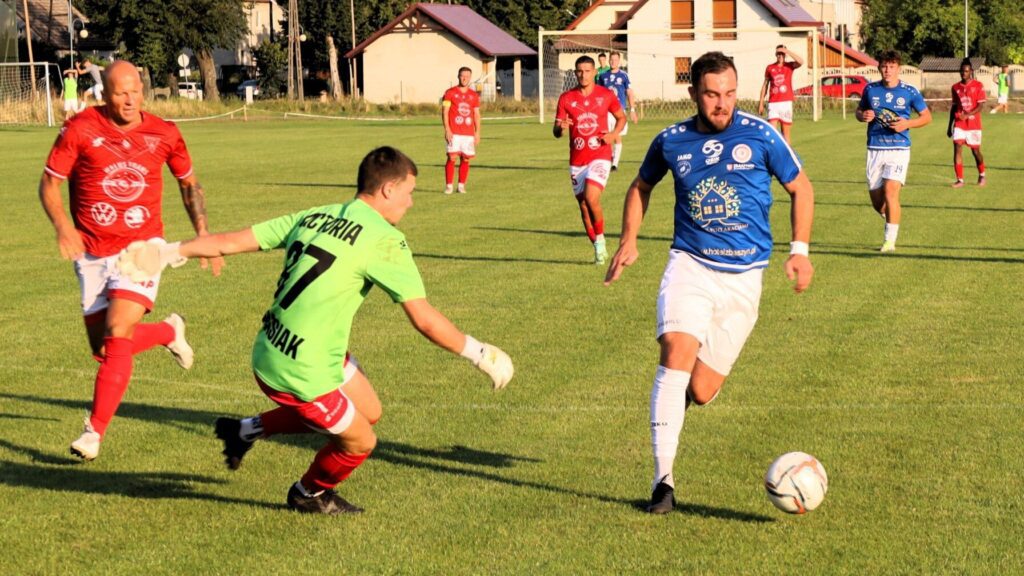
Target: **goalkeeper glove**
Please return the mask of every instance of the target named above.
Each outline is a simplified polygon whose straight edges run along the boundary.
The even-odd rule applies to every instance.
[[[187,262],[187,258],[180,254],[180,242],[169,244],[157,239],[146,241],[134,241],[120,253],[118,260],[118,268],[121,274],[128,277],[134,282],[142,282],[150,279],[160,274],[165,267],[169,265],[174,268],[180,267]]]
[[[514,375],[514,366],[509,356],[502,350],[490,344],[480,342],[471,336],[466,335],[466,342],[461,355],[490,377],[492,381],[493,390],[499,390],[505,387]]]

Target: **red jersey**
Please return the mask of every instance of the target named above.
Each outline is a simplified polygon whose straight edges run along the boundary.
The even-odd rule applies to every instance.
[[[614,92],[602,86],[594,85],[590,95],[584,95],[580,89],[575,88],[563,93],[558,100],[556,120],[572,119],[573,125],[569,128],[570,166],[584,166],[595,160],[612,160],[612,146],[602,142],[599,138],[615,127],[609,125],[609,114],[622,109]]]
[[[480,108],[480,97],[474,90],[466,88],[465,93],[458,86],[448,89],[443,96],[443,102],[451,103],[448,109],[448,124],[453,134],[475,136],[475,118],[474,111]]]
[[[785,62],[781,65],[777,64],[772,64],[766,67],[765,74],[765,79],[769,81],[769,102],[776,102],[793,101],[793,97],[792,80],[793,70],[799,66],[796,62]]]
[[[103,257],[116,254],[134,240],[143,240],[164,235],[161,213],[163,183],[162,164],[166,163],[175,177],[181,180],[192,173],[192,163],[180,132],[174,124],[147,113],[142,113],[142,123],[129,131],[124,131],[109,120],[103,107],[91,107],[65,122],[46,162],[45,171],[52,176],[69,181],[70,211],[74,222],[82,237],[86,252],[95,256]]]
[[[973,79],[966,84],[959,82],[952,85],[952,111],[956,114],[973,109],[985,101],[985,89],[981,82]],[[961,119],[955,121],[954,126],[963,130],[982,130],[980,110],[976,110],[972,115],[962,115]]]

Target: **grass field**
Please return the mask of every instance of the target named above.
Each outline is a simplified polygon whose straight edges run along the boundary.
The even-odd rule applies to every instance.
[[[67,454],[89,402],[96,365],[87,352],[72,265],[59,259],[52,230],[36,199],[36,184],[55,129],[0,129],[3,272],[0,343],[0,572],[7,574],[375,573],[654,574],[1011,574],[1024,572],[1024,483],[1022,375],[1024,244],[1022,117],[984,116],[989,187],[954,190],[944,115],[915,136],[898,253],[879,256],[883,222],[871,212],[864,188],[863,125],[834,118],[794,126],[794,143],[816,188],[815,281],[809,292],[795,297],[780,268],[789,243],[788,198],[778,185],[773,220],[777,249],[767,273],[759,323],[717,402],[689,412],[677,462],[678,513],[651,518],[640,510],[650,491],[648,394],[658,355],[653,337],[655,297],[671,235],[671,185],[657,187],[642,235],[641,258],[614,287],[604,288],[570,194],[564,141],[553,140],[549,127],[526,122],[487,124],[466,196],[443,196],[442,132],[433,120],[361,124],[313,121],[183,124],[215,230],[235,229],[284,213],[353,196],[357,161],[374,145],[395,144],[420,163],[416,204],[402,223],[434,304],[466,331],[505,348],[516,362],[517,375],[507,390],[494,395],[481,373],[423,340],[382,292],[373,292],[357,318],[351,345],[385,404],[378,449],[340,492],[369,511],[354,518],[305,517],[284,509],[287,487],[304,471],[321,440],[311,437],[280,437],[258,444],[237,473],[224,469],[211,425],[217,415],[249,415],[271,406],[250,379],[249,350],[282,263],[282,253],[236,256],[217,280],[193,265],[167,273],[154,317],[178,310],[188,318],[197,365],[185,373],[160,349],[138,356],[131,387],[96,461],[84,465]],[[803,518],[779,514],[765,498],[761,477],[773,457],[790,450],[810,451],[824,463],[832,484],[823,506]],[[625,190],[650,140],[666,121],[632,127],[621,170],[613,175],[604,199],[614,249]],[[165,218],[169,238],[182,238],[189,229],[174,183],[166,174]]]

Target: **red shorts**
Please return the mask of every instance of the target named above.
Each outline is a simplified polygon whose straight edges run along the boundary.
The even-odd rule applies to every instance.
[[[282,407],[292,408],[308,427],[317,432],[336,435],[342,433],[352,424],[356,411],[354,405],[343,391],[343,387],[355,374],[358,369],[355,362],[346,357],[344,380],[341,386],[308,402],[289,393],[280,391],[270,387],[254,374],[255,380],[266,396]]]

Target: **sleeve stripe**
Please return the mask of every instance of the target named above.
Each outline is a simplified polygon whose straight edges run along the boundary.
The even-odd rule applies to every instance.
[[[44,171],[54,177],[58,178],[62,180],[66,180],[67,176],[59,173],[53,170],[49,167],[45,165]]]
[[[175,179],[181,180],[186,178],[192,175],[194,171],[194,167],[190,167],[188,171],[182,175],[175,175]]]

